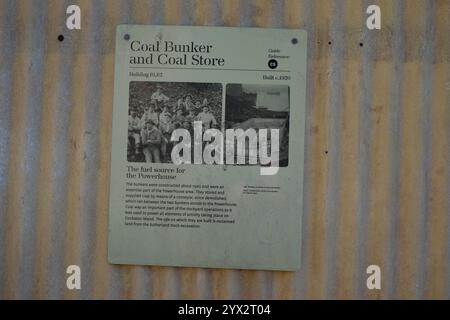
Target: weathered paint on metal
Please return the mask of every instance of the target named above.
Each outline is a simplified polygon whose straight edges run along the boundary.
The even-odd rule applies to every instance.
[[[449,207],[450,153],[450,1],[446,0],[253,0],[189,0],[79,1],[57,0],[0,0],[0,298],[143,298],[182,298],[271,299],[348,298],[377,299],[400,298],[450,298],[450,212]],[[307,131],[303,250],[301,270],[297,273],[130,266],[114,266],[107,263],[107,222],[115,27],[120,23],[141,24],[212,25],[305,28],[309,34],[307,94]],[[82,31],[68,31],[65,26],[66,11],[68,4],[78,4],[82,10]],[[366,9],[371,4],[381,5],[383,29],[372,32],[365,27]],[[66,266],[78,264],[83,272],[81,291],[66,290]],[[366,266],[378,264],[382,271],[382,290],[369,291],[366,286]],[[56,39],[61,33],[66,37],[62,43]]]

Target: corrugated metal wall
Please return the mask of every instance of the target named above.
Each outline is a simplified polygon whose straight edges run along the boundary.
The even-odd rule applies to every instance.
[[[226,0],[154,1],[58,0],[0,0],[0,298],[7,298],[307,298],[450,298],[450,166],[450,0],[306,0],[262,1]],[[303,263],[299,272],[266,272],[108,265],[106,257],[110,142],[113,88],[115,27],[118,23],[246,26],[304,28],[309,32],[309,51],[307,92],[307,131]],[[82,31],[68,31],[65,26],[65,10],[69,4],[79,4],[82,10]],[[379,4],[382,10],[382,30],[370,32],[365,26],[365,10],[369,4]],[[82,270],[82,290],[67,291],[65,267],[76,263]],[[382,290],[369,291],[366,287],[366,266],[378,264],[382,271]],[[56,40],[59,34],[66,36],[63,42]]]

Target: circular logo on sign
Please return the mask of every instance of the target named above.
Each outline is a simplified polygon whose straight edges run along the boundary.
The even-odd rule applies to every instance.
[[[277,60],[273,59],[271,59],[270,61],[269,59],[268,65],[270,69],[276,69],[278,65],[278,64]]]

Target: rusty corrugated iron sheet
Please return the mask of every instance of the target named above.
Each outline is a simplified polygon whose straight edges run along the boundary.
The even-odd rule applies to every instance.
[[[169,1],[43,0],[0,0],[0,298],[144,298],[225,298],[229,299],[268,298],[363,298],[373,299],[404,298],[450,298],[450,212],[449,208],[450,86],[450,0],[292,0],[276,1],[212,0]],[[113,266],[106,262],[110,139],[113,89],[115,27],[119,23],[246,26],[304,28],[309,34],[305,200],[302,267],[297,273],[129,266]],[[82,10],[82,31],[68,31],[65,26],[65,10],[69,4],[78,4]],[[372,32],[365,27],[365,10],[369,4],[379,4],[382,11],[382,30]],[[81,291],[67,291],[65,267],[78,264],[83,272]],[[366,266],[378,264],[382,271],[382,290],[369,291],[366,287]],[[62,43],[56,39],[61,33],[66,37]]]

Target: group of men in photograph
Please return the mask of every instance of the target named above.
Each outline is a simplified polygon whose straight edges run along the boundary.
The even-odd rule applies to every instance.
[[[188,94],[180,98],[175,102],[162,92],[162,87],[158,85],[155,92],[151,96],[150,101],[139,102],[139,108],[141,112],[135,109],[130,109],[128,123],[128,150],[132,157],[136,157],[142,152],[147,163],[166,163],[171,162],[170,155],[172,143],[170,141],[173,130],[180,128],[184,128],[192,133],[194,121],[201,121],[204,130],[220,126],[211,111],[207,99],[194,101],[192,95]]]

